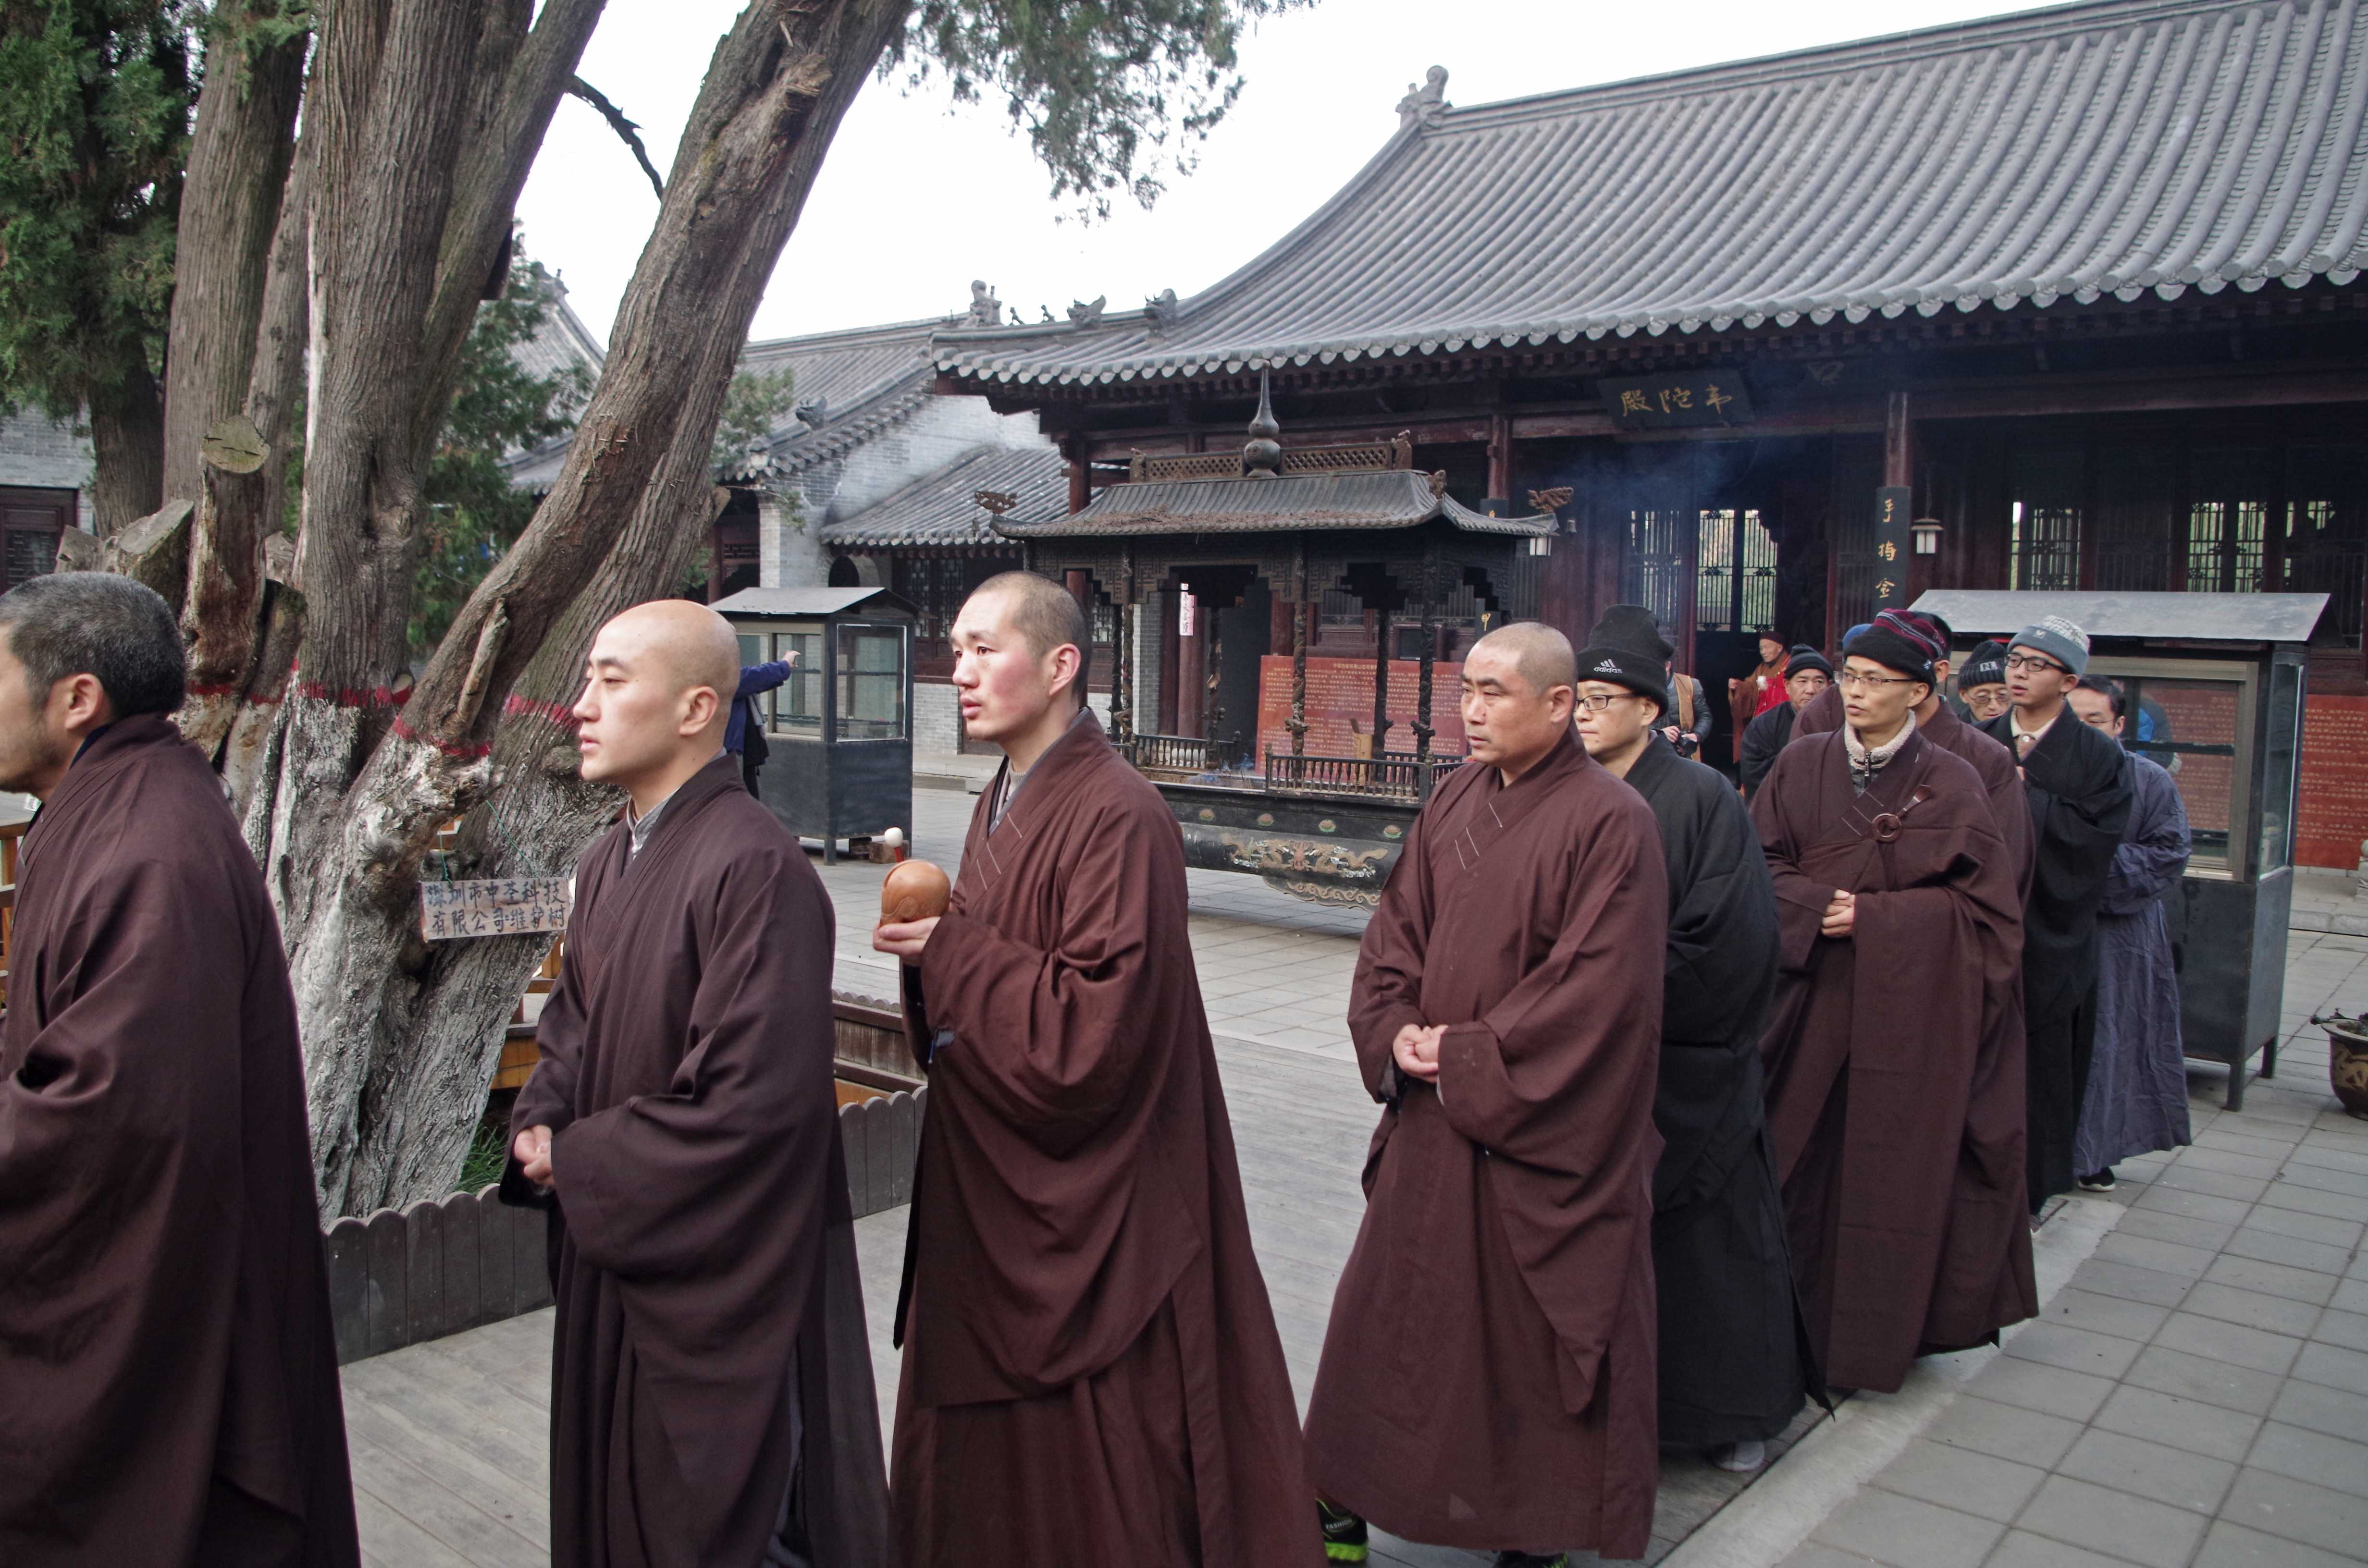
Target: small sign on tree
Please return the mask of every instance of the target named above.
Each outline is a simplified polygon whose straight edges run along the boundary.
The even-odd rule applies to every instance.
[[[572,878],[552,877],[421,882],[421,935],[429,941],[484,937],[563,932],[572,903]]]

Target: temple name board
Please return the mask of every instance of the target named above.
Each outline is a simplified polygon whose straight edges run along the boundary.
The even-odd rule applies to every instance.
[[[1739,372],[1717,369],[1600,380],[1597,384],[1607,412],[1617,427],[1624,430],[1725,426],[1749,423],[1753,416],[1748,396]]]

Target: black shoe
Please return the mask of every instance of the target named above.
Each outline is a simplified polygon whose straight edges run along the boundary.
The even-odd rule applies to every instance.
[[[1570,1559],[1567,1552],[1539,1554],[1518,1551],[1508,1550],[1497,1552],[1495,1561],[1495,1568],[1570,1568]]]
[[[2117,1184],[2113,1171],[2109,1167],[2093,1174],[2078,1177],[2077,1185],[2080,1190],[2089,1192],[2108,1192],[2115,1190]]]
[[[1361,1563],[1368,1560],[1368,1529],[1365,1521],[1353,1514],[1318,1499],[1317,1508],[1327,1562]]]

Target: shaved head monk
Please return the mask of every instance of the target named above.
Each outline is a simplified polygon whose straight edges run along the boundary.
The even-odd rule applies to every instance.
[[[832,908],[801,846],[746,790],[722,742],[740,665],[729,624],[702,606],[669,599],[630,608],[598,631],[576,706],[582,778],[623,790],[626,809],[580,861],[560,976],[538,1024],[541,1061],[516,1102],[504,1199],[550,1207],[557,1311],[552,1364],[552,1561],[637,1568],[872,1567],[886,1562],[885,1479],[833,1085]]]
[[[1348,1020],[1367,1089],[1384,1107],[1364,1172],[1368,1210],[1338,1286],[1307,1421],[1308,1459],[1333,1561],[1363,1560],[1367,1520],[1412,1541],[1497,1551],[1500,1565],[1555,1563],[1572,1547],[1632,1558],[1645,1551],[1657,1476],[1651,1180],[1660,1142],[1652,1128],[1668,904],[1660,832],[1643,798],[1586,756],[1572,729],[1578,667],[1566,638],[1540,623],[1512,623],[1474,643],[1461,670],[1469,759],[1449,775],[1416,822],[1363,937]]]
[[[33,578],[0,598],[0,787],[43,801],[22,844],[0,1052],[0,1561],[14,1568],[94,1564],[263,1564],[333,1568],[359,1562],[339,1388],[318,1224],[295,1011],[279,932],[263,882],[205,757],[184,742],[172,719],[183,698],[186,657],[174,611],[154,592],[120,575],[63,574]]]
[[[968,734],[1000,746],[1008,759],[973,814],[950,908],[939,918],[878,926],[874,947],[903,958],[907,1028],[930,1080],[911,1212],[897,1335],[905,1354],[894,1436],[894,1510],[903,1568],[1025,1564],[1032,1568],[1305,1568],[1318,1557],[1288,1370],[1250,1242],[1233,1142],[1189,945],[1185,867],[1176,822],[1156,791],[1123,761],[1084,701],[1090,634],[1077,602],[1051,580],[1014,572],[981,584],[953,623],[954,684]]]

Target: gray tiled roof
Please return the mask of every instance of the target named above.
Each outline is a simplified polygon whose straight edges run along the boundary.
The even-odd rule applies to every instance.
[[[820,535],[825,542],[844,548],[867,549],[924,546],[1002,544],[974,496],[980,490],[1009,494],[1017,498],[1016,511],[1025,516],[1065,513],[1067,502],[1067,466],[1056,449],[1045,446],[1021,449],[985,448],[973,449],[947,468],[916,481],[859,513],[825,525]]]
[[[1472,511],[1433,489],[1430,475],[1398,469],[1376,472],[1200,481],[1146,482],[1115,484],[1099,492],[1082,513],[1037,521],[998,520],[996,530],[1014,539],[1298,530],[1400,529],[1444,517],[1464,531],[1544,538],[1555,530],[1551,517],[1502,518]]]
[[[751,343],[743,351],[739,368],[745,371],[770,372],[787,368],[794,374],[792,396],[801,406],[820,406],[820,418],[812,424],[789,416],[777,425],[764,449],[770,473],[791,473],[847,450],[910,415],[931,392],[935,374],[928,353],[931,333],[945,323],[933,319]],[[728,479],[751,477],[757,470],[753,463],[723,476]]]
[[[2368,262],[2368,20],[2361,0],[2105,0],[1445,113],[1399,132],[1345,188],[1264,256],[1181,307],[1164,334],[1132,311],[1092,328],[939,330],[933,349],[940,369],[1006,382],[1094,383],[1628,335],[2014,307],[2311,281],[2348,285]]]

